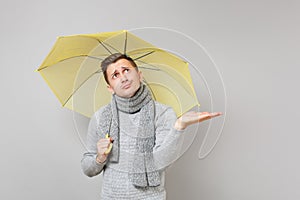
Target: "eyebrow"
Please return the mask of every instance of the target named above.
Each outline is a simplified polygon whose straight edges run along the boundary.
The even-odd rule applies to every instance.
[[[122,69],[128,69],[130,67],[121,66]],[[111,78],[116,72],[116,71],[115,69],[111,75]]]

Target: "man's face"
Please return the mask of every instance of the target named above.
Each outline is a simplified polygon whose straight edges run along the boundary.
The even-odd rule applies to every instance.
[[[118,61],[109,65],[108,66],[106,71],[107,75],[108,83],[109,81],[108,89],[111,93],[115,93],[117,95],[121,97],[127,98],[132,97],[139,88],[142,80],[142,76],[141,72],[136,70],[128,60],[124,59],[119,59]]]

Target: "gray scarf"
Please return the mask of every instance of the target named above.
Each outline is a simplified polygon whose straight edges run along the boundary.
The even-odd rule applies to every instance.
[[[118,111],[120,111],[131,114],[138,112],[140,112],[140,120],[138,129],[138,133],[136,141],[136,148],[134,156],[133,155],[132,165],[129,169],[129,178],[133,185],[139,187],[156,186],[160,185],[160,173],[156,170],[155,165],[153,158],[153,148],[155,144],[155,128],[154,121],[155,113],[154,102],[148,89],[143,83],[141,86],[132,98],[123,98],[113,94],[112,102],[106,106],[100,117],[101,121],[100,125],[102,130],[106,130],[109,135],[114,139],[114,142],[112,150],[108,158],[109,162],[118,162],[119,158],[119,122]]]

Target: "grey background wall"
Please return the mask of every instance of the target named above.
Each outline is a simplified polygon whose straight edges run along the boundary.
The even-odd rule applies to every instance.
[[[200,125],[198,136],[184,155],[167,170],[167,181],[168,199],[175,200],[189,199],[222,200],[279,200],[284,199],[295,200],[300,198],[299,122],[299,104],[300,96],[298,90],[299,81],[300,23],[300,1],[273,1],[269,0],[239,1],[235,0],[215,1],[122,1],[116,2],[95,0],[83,1],[39,1],[30,0],[26,1],[9,1],[1,2],[0,22],[1,26],[0,51],[1,51],[0,68],[1,105],[0,148],[1,167],[0,174],[0,199],[14,200],[19,199],[73,199],[99,199],[102,177],[88,178],[81,173],[80,160],[84,149],[79,138],[89,120],[75,115],[71,111],[61,108],[57,100],[39,75],[34,71],[41,63],[59,35],[100,32],[151,26],[175,29],[188,35],[203,45],[210,54],[217,65],[225,85],[227,97],[227,109],[225,122],[220,139],[211,153],[204,159],[198,160],[199,148],[203,139],[203,130],[207,130],[208,122]],[[203,110],[210,108],[204,104]]]

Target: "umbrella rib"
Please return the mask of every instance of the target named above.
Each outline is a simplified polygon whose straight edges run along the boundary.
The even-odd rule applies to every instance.
[[[140,67],[139,65],[139,68],[147,69],[152,70],[161,71],[161,69],[156,66],[140,60],[137,62],[140,62],[147,65],[154,67],[155,68],[145,67]]]
[[[115,50],[116,52],[121,53],[121,52],[112,46],[102,41],[100,41],[98,40],[105,49],[111,54],[114,54],[106,47],[104,46],[106,45]]]
[[[155,52],[156,51],[152,51],[150,52],[149,52],[141,56],[134,59],[134,60],[138,60],[151,54]]]
[[[66,106],[65,105],[70,99],[79,89],[79,87],[80,89],[82,85],[94,75],[97,73],[100,73],[100,70],[97,70],[97,71],[93,73],[85,80],[79,85],[80,86],[75,89],[77,90],[73,90],[72,94],[69,96],[62,106]]]
[[[102,41],[98,40],[101,45],[111,54],[113,54],[104,44]]]
[[[148,67],[144,67],[140,66],[137,68],[140,68],[150,70],[161,71],[161,69],[156,69]],[[145,64],[150,65],[150,64],[145,63]],[[154,67],[155,67],[155,66],[154,65]]]
[[[40,71],[44,69],[52,66],[61,62],[66,61],[66,60],[75,58],[80,57],[86,57],[95,59],[100,60],[102,61],[103,59],[93,56],[85,55],[76,55],[78,56],[74,56],[70,57],[60,60],[59,61],[55,63],[50,65],[51,66],[44,66],[44,67],[37,70],[38,71]]]
[[[106,50],[111,54],[113,53],[104,45],[102,41],[96,38],[91,38],[94,39],[100,43],[105,49]],[[80,37],[88,37],[86,36],[80,35],[82,36]]]
[[[116,52],[121,53],[120,51],[109,44],[108,44],[104,42],[102,43],[105,44],[116,51]]]

